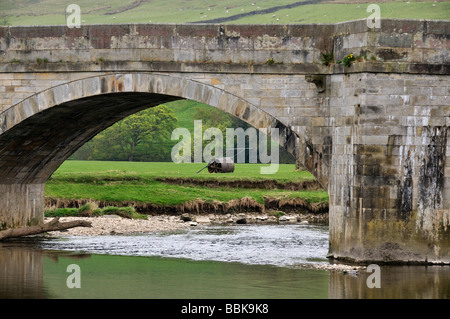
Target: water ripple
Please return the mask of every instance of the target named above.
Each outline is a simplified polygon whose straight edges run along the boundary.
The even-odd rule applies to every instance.
[[[127,236],[107,236],[65,237],[47,241],[43,244],[45,249],[78,251],[116,255],[143,256],[155,256],[231,262],[238,262],[248,264],[267,264],[281,266],[291,266],[297,264],[321,261],[326,262],[325,258],[328,251],[328,226],[298,225],[234,225],[232,226],[203,226],[184,232],[165,234],[146,234]]]

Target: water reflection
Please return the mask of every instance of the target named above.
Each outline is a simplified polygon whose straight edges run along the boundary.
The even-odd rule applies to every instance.
[[[32,249],[20,244],[12,243],[0,243],[0,298],[46,298],[46,294],[43,283],[43,256],[42,251]]]
[[[63,298],[84,298],[88,299],[103,298],[193,299],[198,298],[216,299],[220,298],[231,299],[258,298],[275,299],[369,299],[376,298],[401,299],[418,298],[446,299],[450,298],[450,266],[381,266],[381,288],[367,288],[367,279],[370,274],[362,270],[359,274],[344,274],[343,272],[305,269],[298,266],[287,266],[206,260],[197,260],[175,257],[166,258],[151,256],[126,256],[43,249],[55,240],[42,239],[18,240],[0,243],[0,298],[38,298],[42,299]],[[67,287],[66,280],[69,275],[66,267],[71,264],[78,264],[81,270],[81,289],[71,289]],[[200,245],[205,245],[205,233],[198,232]],[[228,232],[234,239],[239,238],[235,232]],[[285,254],[279,254],[282,261],[288,260]],[[243,252],[249,247],[242,247]],[[255,257],[247,252],[247,256]],[[255,233],[251,233],[254,239]]]
[[[329,282],[328,284],[329,298],[334,299],[450,299],[450,266],[382,266],[380,277],[381,281],[380,288],[368,288],[367,283],[367,278],[372,274],[364,271],[360,272],[357,276],[349,274],[345,274],[337,272],[330,272]]]
[[[77,263],[77,260],[90,258],[90,254],[82,254],[52,251],[46,251],[39,247],[39,241],[25,239],[6,242],[0,242],[0,299],[46,299],[51,298],[44,279],[45,270],[45,260],[51,261],[57,263],[62,256]]]
[[[0,298],[79,299],[129,299],[242,299],[251,298],[274,299],[293,299],[308,298],[323,299],[327,298],[327,286],[328,276],[326,271],[302,270],[264,265],[246,265],[230,262],[198,261],[176,258],[170,258],[85,254],[66,251],[51,251],[12,245],[5,249],[0,250],[2,273],[0,277]],[[71,264],[77,264],[81,270],[81,289],[68,289],[66,281],[69,275],[66,268]]]

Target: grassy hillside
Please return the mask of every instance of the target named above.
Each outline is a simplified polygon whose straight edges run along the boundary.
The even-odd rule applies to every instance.
[[[178,120],[177,127],[183,128],[187,128],[190,132],[194,132],[194,125],[195,115],[198,109],[207,109],[211,108],[211,106],[198,102],[191,100],[178,100],[166,104],[169,108],[173,110]]]
[[[336,0],[326,1],[318,0],[314,1],[284,0],[226,0],[219,2],[214,2],[203,0],[102,0],[95,1],[87,0],[78,0],[74,3],[80,5],[83,24],[126,23],[178,23],[206,21],[227,17],[233,17],[228,23],[260,23],[264,24],[273,23],[333,23],[364,18],[371,14],[366,12],[368,3],[376,3],[380,5],[382,17],[389,18],[432,19],[443,19],[448,20],[450,16],[450,1],[362,1]],[[70,0],[1,0],[0,5],[0,16],[5,17],[8,24],[15,25],[40,25],[65,24],[65,8],[74,1]],[[314,2],[317,4],[301,5],[305,1],[309,3]],[[243,14],[247,16],[240,18],[234,16]],[[269,8],[277,8],[264,14]],[[282,8],[288,5],[292,5],[287,9]]]
[[[306,5],[299,7],[277,11],[276,14],[269,14],[247,17],[233,21],[233,23],[239,24],[278,23],[288,24],[295,23],[334,23],[366,18],[372,13],[366,13],[367,4],[331,4]],[[429,19],[446,20],[450,19],[450,2],[433,3],[429,2],[416,2],[394,1],[386,3],[379,3],[375,2],[380,6],[382,18],[420,19]]]

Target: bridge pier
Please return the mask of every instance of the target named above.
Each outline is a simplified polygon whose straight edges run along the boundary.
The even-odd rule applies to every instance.
[[[0,184],[0,229],[13,228],[43,224],[44,219],[44,206],[45,184]]]
[[[410,211],[407,217],[402,215],[401,210],[368,207],[369,201],[359,196],[349,208],[330,204],[329,221],[330,231],[329,258],[352,262],[377,263],[450,264],[449,253],[450,249],[448,231],[448,211],[436,209],[418,209]],[[388,206],[386,202],[380,201],[380,207],[383,203]]]
[[[323,121],[330,124],[328,128],[332,142],[331,161],[321,164],[326,168],[330,206],[329,219],[330,231],[330,246],[329,257],[345,260],[370,262],[427,263],[450,263],[450,164],[448,159],[450,154],[450,115],[445,93],[439,86],[448,83],[448,78],[425,75],[418,76],[393,74],[368,74],[333,76],[327,81],[334,85],[327,104],[330,116]],[[443,92],[442,96],[423,96],[424,92]],[[321,152],[323,148],[320,144],[315,147]]]

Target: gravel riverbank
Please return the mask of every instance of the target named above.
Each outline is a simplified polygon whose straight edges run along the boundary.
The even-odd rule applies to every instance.
[[[178,216],[149,216],[147,220],[139,219],[130,219],[124,218],[114,215],[106,215],[99,217],[61,217],[59,222],[65,222],[75,220],[85,220],[91,222],[92,227],[77,227],[61,231],[48,232],[50,236],[59,236],[63,235],[74,236],[91,236],[114,235],[153,232],[168,232],[182,229],[186,229],[190,227],[188,223],[183,222]],[[54,218],[45,218],[45,223],[50,221]]]
[[[116,215],[106,215],[98,217],[61,217],[59,222],[65,222],[75,220],[86,220],[92,223],[92,227],[77,227],[62,231],[56,231],[48,233],[53,236],[57,236],[63,234],[73,236],[90,236],[113,235],[154,232],[168,232],[186,229],[200,225],[205,225],[212,224],[216,225],[247,224],[306,224],[320,222],[324,221],[323,217],[310,214],[306,214],[301,216],[292,214],[288,214],[280,216],[252,213],[246,214],[242,214],[198,215],[184,214],[180,216],[168,215],[147,215],[147,219],[133,219],[123,218]],[[52,217],[47,217],[44,222],[46,223],[52,220]]]

